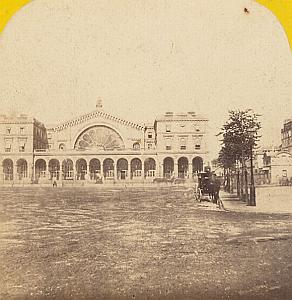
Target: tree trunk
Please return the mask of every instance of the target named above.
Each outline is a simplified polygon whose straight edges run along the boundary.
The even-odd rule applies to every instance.
[[[249,202],[248,201],[249,197],[248,196],[248,181],[247,170],[245,166],[244,176],[245,174],[245,201]]]
[[[227,169],[227,192],[231,193],[230,192],[230,175]]]
[[[238,168],[237,173],[237,178],[236,182],[237,186],[237,195],[239,199],[241,197],[240,190],[240,172]]]
[[[240,187],[241,199],[241,200],[245,201],[244,188],[243,190],[244,180],[244,173],[243,162],[241,165],[242,168],[241,173]]]
[[[232,170],[230,169],[228,169],[230,180],[230,193],[233,194],[233,188],[234,190],[233,183],[233,177]]]

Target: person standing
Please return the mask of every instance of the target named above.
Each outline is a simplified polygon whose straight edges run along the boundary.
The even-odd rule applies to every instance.
[[[214,196],[216,203],[217,203],[220,196],[219,197],[221,182],[220,180],[217,176],[216,178],[216,174],[214,174]]]

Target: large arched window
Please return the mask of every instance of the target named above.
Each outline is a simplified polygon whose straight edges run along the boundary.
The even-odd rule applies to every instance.
[[[94,149],[99,150],[109,150],[124,149],[124,144],[122,139],[120,135],[113,129],[107,126],[101,125],[97,125],[89,128],[82,132],[77,139],[75,143],[75,149],[80,150]]]

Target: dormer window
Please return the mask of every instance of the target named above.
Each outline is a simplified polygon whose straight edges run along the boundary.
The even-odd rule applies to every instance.
[[[62,142],[59,146],[59,150],[64,151],[66,148],[65,144],[63,143]]]
[[[140,150],[140,144],[137,142],[133,144],[133,149],[136,150]]]

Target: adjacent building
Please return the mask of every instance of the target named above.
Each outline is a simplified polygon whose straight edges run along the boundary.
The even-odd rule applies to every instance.
[[[194,112],[176,114],[172,112],[168,112],[156,118],[154,122],[146,125],[133,122],[111,115],[103,110],[102,103],[98,101],[95,110],[89,113],[49,128],[35,119],[25,115],[15,116],[0,116],[0,155],[2,167],[0,171],[0,179],[2,183],[9,181],[36,182],[48,182],[53,179],[73,181],[80,180],[95,181],[101,178],[105,181],[140,180],[152,180],[156,177],[170,177],[191,178],[195,173],[202,171],[207,153],[205,138],[208,120]]]

